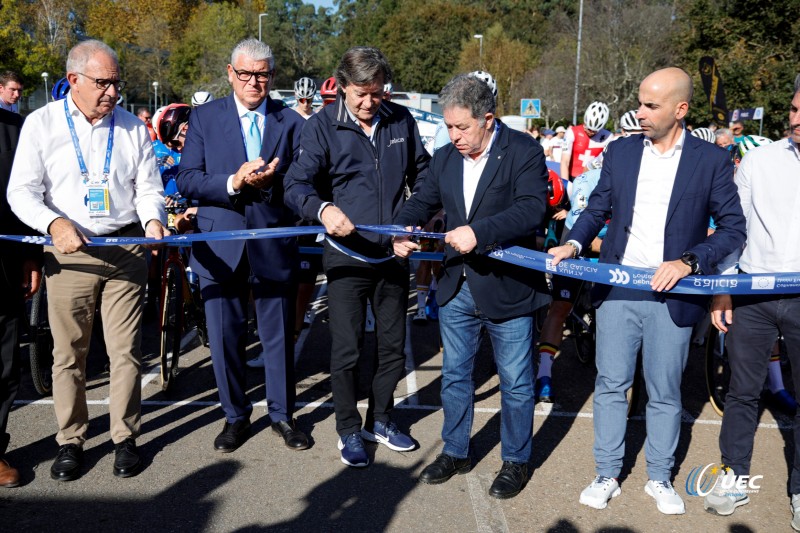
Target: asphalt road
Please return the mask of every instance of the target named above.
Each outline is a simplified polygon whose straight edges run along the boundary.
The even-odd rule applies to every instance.
[[[484,341],[475,373],[476,407],[473,432],[474,466],[471,472],[434,487],[417,483],[419,471],[439,453],[442,416],[439,397],[441,357],[437,324],[411,325],[406,375],[396,389],[396,421],[418,441],[419,449],[404,454],[368,444],[372,465],[360,470],[341,464],[336,444],[328,371],[329,344],[326,298],[320,297],[314,324],[302,334],[298,352],[298,423],[314,442],[309,451],[291,452],[268,427],[265,415],[263,370],[249,370],[249,395],[255,403],[252,438],[233,454],[216,454],[211,443],[223,425],[208,351],[195,339],[188,344],[174,390],[163,394],[157,374],[147,373],[143,385],[143,428],[138,444],[147,466],[136,478],[118,479],[112,475],[113,449],[108,433],[107,403],[109,382],[102,353],[91,354],[88,373],[91,422],[85,456],[84,475],[76,482],[60,483],[49,479],[49,469],[57,448],[54,438],[56,426],[51,399],[37,396],[27,371],[8,427],[12,437],[7,459],[22,472],[22,487],[0,491],[0,531],[162,531],[523,532],[752,532],[789,530],[788,465],[793,449],[790,418],[767,407],[761,414],[751,474],[764,476],[760,491],[731,517],[723,518],[704,513],[701,498],[686,495],[684,484],[692,468],[719,460],[717,442],[721,421],[708,404],[703,377],[703,348],[693,348],[683,382],[684,416],[673,483],[687,503],[684,516],[662,516],[642,489],[647,480],[644,453],[645,422],[641,412],[629,422],[622,494],[600,512],[578,504],[578,495],[594,476],[592,453],[592,397],[594,368],[580,364],[567,343],[554,365],[555,405],[537,405],[531,479],[520,496],[500,502],[486,493],[501,463],[499,447],[500,395],[489,342]],[[153,322],[145,325],[146,370],[155,370],[157,327]],[[367,368],[375,351],[374,334],[368,334],[363,351]],[[362,374],[362,409],[366,406],[366,368]],[[259,353],[256,343],[249,347],[250,357]]]

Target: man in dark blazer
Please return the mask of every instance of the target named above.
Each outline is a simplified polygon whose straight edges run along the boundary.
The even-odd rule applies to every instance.
[[[655,269],[650,292],[609,284],[599,285],[593,296],[597,309],[597,376],[594,395],[594,451],[597,478],[581,493],[580,503],[600,509],[621,493],[617,479],[622,467],[627,416],[626,390],[632,385],[638,351],[642,350],[644,375],[648,394],[646,456],[649,478],[644,491],[656,500],[658,510],[665,514],[684,514],[684,503],[670,483],[681,422],[681,378],[687,360],[692,326],[706,313],[708,298],[667,293],[682,278],[691,274],[714,274],[718,263],[745,242],[745,222],[733,178],[733,166],[727,152],[690,135],[682,126],[692,94],[692,80],[685,71],[673,67],[652,72],[640,85],[637,117],[645,134],[618,140],[608,146],[600,179],[584,211],[571,230],[567,244],[551,249],[554,264],[565,258],[574,257],[595,238],[607,219],[613,216],[601,250],[600,262]],[[717,225],[716,232],[707,237],[709,215]]]
[[[275,66],[271,48],[255,39],[246,39],[235,46],[227,70],[234,94],[196,108],[191,116],[177,182],[182,195],[198,202],[197,225],[200,232],[291,226],[294,219],[283,203],[283,177],[298,152],[300,132],[305,122],[298,113],[267,97]],[[258,331],[264,353],[268,411],[273,430],[281,435],[289,448],[297,450],[308,448],[307,437],[296,428],[293,418],[295,391],[293,359],[293,270],[297,251],[295,238],[202,242],[194,244],[190,267],[199,275],[206,312],[213,366],[226,423],[214,443],[216,451],[231,452],[238,448],[250,434],[251,403],[247,396],[245,359],[247,304],[251,291],[255,303]]]
[[[438,151],[432,161],[429,178],[408,201],[394,222],[409,227],[424,225],[442,206],[447,213],[446,251],[437,296],[444,353],[442,370],[443,452],[421,472],[420,481],[431,484],[443,483],[457,473],[467,473],[471,465],[469,444],[472,424],[474,387],[471,375],[483,327],[491,338],[501,384],[501,457],[504,463],[489,492],[495,498],[510,498],[519,493],[528,477],[527,466],[531,454],[534,392],[531,358],[534,332],[532,312],[549,301],[543,274],[491,259],[489,253],[499,247],[515,245],[534,247],[535,231],[545,217],[547,173],[543,151],[540,145],[528,135],[510,129],[496,120],[494,98],[488,85],[472,75],[460,75],[451,80],[442,91],[440,99],[451,143]],[[406,257],[419,246],[407,238],[396,237],[394,241],[395,255]]]
[[[24,314],[23,299],[31,296],[38,289],[41,277],[41,246],[0,240],[0,292],[3,296],[0,300],[0,487],[16,487],[19,483],[19,472],[7,463],[4,457],[10,437],[6,432],[9,413],[18,389],[20,373],[19,362],[19,332]],[[32,234],[33,230],[22,224],[9,207],[6,195],[9,178],[23,120],[19,114],[0,109],[0,201],[0,233],[13,235]]]

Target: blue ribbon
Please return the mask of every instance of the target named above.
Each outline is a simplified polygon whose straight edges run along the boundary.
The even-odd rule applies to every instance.
[[[507,248],[497,247],[489,253],[489,257],[526,268],[592,282],[638,290],[651,291],[650,282],[656,270],[582,260],[563,260],[553,267],[551,255],[517,246]],[[693,276],[681,279],[669,293],[700,295],[721,294],[800,294],[800,272],[789,273]],[[142,237],[92,237],[88,246],[109,246],[142,244],[187,245],[193,242],[244,239],[283,238],[326,232],[323,226],[301,226],[285,228],[270,228],[202,233],[168,236],[161,240]],[[446,234],[420,231],[407,231],[399,226],[356,225],[357,230],[385,235],[443,239]],[[52,245],[51,237],[35,236],[0,235],[0,239],[44,245]],[[442,253],[418,252],[411,257],[420,260],[442,260]],[[303,253],[313,253],[314,248],[303,248]]]

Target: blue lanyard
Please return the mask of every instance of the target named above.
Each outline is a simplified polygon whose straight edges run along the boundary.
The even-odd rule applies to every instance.
[[[84,160],[75,128],[74,123],[70,114],[66,97],[64,103],[65,114],[78,161],[83,182],[85,184],[89,184],[89,172]],[[115,117],[112,110],[105,160],[103,170],[103,183],[108,182],[108,178],[110,174],[110,167],[113,144],[114,129],[115,123]]]

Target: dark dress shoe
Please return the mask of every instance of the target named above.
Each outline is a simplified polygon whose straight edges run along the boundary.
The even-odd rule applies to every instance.
[[[0,487],[12,488],[19,486],[20,479],[19,472],[7,463],[4,459],[0,459]]]
[[[286,421],[280,421],[271,423],[272,430],[282,437],[287,447],[294,450],[303,450],[309,448],[309,443],[305,434],[296,428],[295,420],[291,420],[291,424]]]
[[[454,474],[465,474],[469,472],[471,468],[471,458],[455,458],[445,454],[439,454],[433,462],[424,468],[419,478],[420,482],[428,484],[438,484],[443,483],[451,478]]]
[[[222,432],[216,438],[214,442],[214,447],[216,451],[223,453],[229,453],[234,451],[240,447],[247,439],[250,436],[251,430],[250,420],[243,420],[233,423],[225,422]]]
[[[494,497],[500,499],[512,498],[518,494],[522,489],[528,477],[528,468],[527,463],[516,463],[508,461],[504,461],[501,469],[491,486],[489,490],[489,494]]]
[[[139,455],[138,455],[135,442],[133,438],[127,438],[122,442],[115,445],[115,457],[113,469],[113,474],[118,477],[125,478],[135,476],[141,471],[142,465]]]
[[[80,446],[73,444],[68,444],[60,446],[56,458],[51,468],[51,478],[60,481],[70,481],[79,479],[83,456],[83,451]]]

